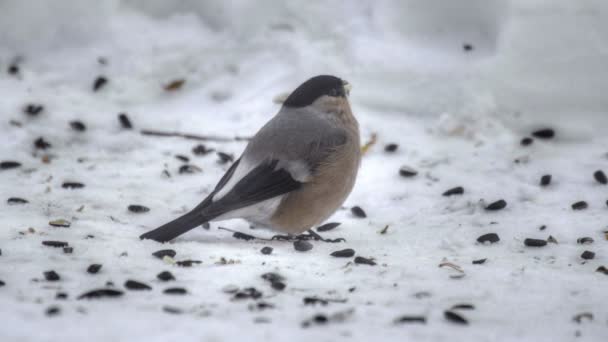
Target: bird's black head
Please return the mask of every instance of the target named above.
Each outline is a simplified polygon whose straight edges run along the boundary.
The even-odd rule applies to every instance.
[[[310,105],[320,97],[325,95],[335,97],[344,97],[348,94],[345,89],[346,82],[334,76],[326,75],[321,75],[312,78],[303,83],[290,94],[283,104],[286,107],[291,107],[295,108],[300,107],[304,107]]]

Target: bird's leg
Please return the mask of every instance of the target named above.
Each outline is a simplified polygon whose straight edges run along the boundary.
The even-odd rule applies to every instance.
[[[311,229],[310,229],[306,232],[308,232],[307,239],[312,239],[316,241],[320,241],[330,243],[334,243],[343,242],[347,241],[343,238],[331,239],[326,239],[321,236],[316,232]]]
[[[284,235],[277,235],[279,234],[272,236],[270,240],[288,241],[292,241],[296,240],[296,237],[290,234]]]

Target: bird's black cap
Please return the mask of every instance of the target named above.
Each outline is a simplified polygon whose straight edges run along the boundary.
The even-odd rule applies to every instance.
[[[319,75],[321,76],[316,76],[308,80],[302,84],[292,92],[283,104],[286,107],[290,107],[295,108],[308,106],[320,97],[324,95],[337,97],[338,96],[344,97],[347,94],[344,88],[345,82],[337,77],[329,75]]]

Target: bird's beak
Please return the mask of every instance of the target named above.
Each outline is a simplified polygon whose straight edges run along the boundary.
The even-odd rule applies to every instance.
[[[352,88],[352,85],[346,81],[343,81],[344,85],[343,83],[344,90],[345,88],[346,96],[348,97]]]

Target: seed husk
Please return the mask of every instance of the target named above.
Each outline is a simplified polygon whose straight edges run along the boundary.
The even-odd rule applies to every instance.
[[[543,175],[540,180],[540,185],[542,186],[546,186],[550,185],[552,178],[552,176],[548,174],[547,175]]]
[[[84,123],[78,120],[75,120],[70,122],[70,127],[74,130],[80,132],[82,132],[86,130],[86,127]]]
[[[486,233],[488,234],[484,234],[478,237],[477,240],[480,243],[487,243],[485,242],[491,243],[495,243],[501,240],[500,239],[498,235],[499,234],[493,233]]]
[[[608,179],[605,173],[601,170],[598,170],[594,173],[594,177],[597,182],[604,185],[607,184],[608,184]]]
[[[362,264],[366,265],[375,266],[376,264],[376,262],[371,259],[362,257],[361,256],[357,256],[356,258],[355,256],[354,262],[357,264]]]
[[[590,260],[595,258],[595,253],[591,251],[586,250],[581,254],[581,258],[585,260]]]
[[[574,210],[583,210],[588,208],[588,206],[587,202],[583,201],[579,201],[572,204],[571,207]]]
[[[49,281],[58,281],[61,279],[59,275],[53,270],[49,270],[51,271],[47,271],[43,272],[43,274],[46,280]]]
[[[163,291],[164,294],[179,295],[184,295],[188,293],[188,292],[185,288],[179,287],[175,287],[171,288],[168,288]]]
[[[322,225],[316,228],[317,232],[324,232],[332,230],[337,227],[342,223],[339,222],[331,222]]]
[[[4,161],[0,162],[0,170],[6,170],[20,167],[21,165],[21,163],[14,161]]]
[[[390,152],[388,153],[394,152],[398,149],[399,145],[395,143],[390,143],[386,145],[385,146],[384,148],[385,152]]]
[[[458,313],[455,312],[451,310],[447,310],[445,311],[444,312],[444,317],[449,321],[458,324],[464,325],[468,325],[468,320]]]
[[[418,173],[418,171],[408,166],[402,166],[399,170],[399,174],[403,177],[413,177],[417,175]]]
[[[345,249],[332,252],[330,255],[334,257],[340,257],[349,258],[354,256],[355,254],[355,250],[348,248],[349,249]]]
[[[92,89],[94,90],[92,91],[97,91],[99,90],[108,83],[108,79],[104,76],[98,76],[94,81]]]
[[[63,241],[55,241],[45,240],[47,241],[42,241],[42,245],[51,247],[60,248],[67,247],[68,245],[68,243]]]
[[[153,256],[159,259],[163,259],[166,256],[173,258],[176,256],[176,251],[171,249],[165,249],[157,251],[151,254],[153,255]]]
[[[366,218],[367,216],[365,212],[362,208],[358,206],[355,206],[351,208],[351,213],[355,216],[361,218]]]
[[[12,198],[8,198],[7,203],[12,205],[17,204],[26,204],[30,202],[24,199],[15,197],[10,197]]]
[[[70,227],[71,223],[68,221],[64,219],[58,219],[49,222],[49,225],[56,227],[62,227],[66,228]]]
[[[293,244],[294,248],[296,251],[305,252],[310,250],[314,247],[313,246],[310,242],[302,240],[295,240]]]
[[[553,129],[549,128],[545,128],[533,132],[532,135],[537,138],[544,139],[550,139],[554,137],[555,135],[555,133]]]
[[[97,290],[92,290],[84,293],[79,296],[78,298],[79,300],[84,299],[95,299],[107,297],[119,297],[123,295],[124,293],[123,291],[112,289],[95,289]]]
[[[268,246],[266,246],[261,249],[261,253],[265,255],[269,255],[273,252],[273,248]]]
[[[168,271],[163,271],[156,276],[157,278],[158,279],[165,282],[175,280],[175,278],[172,273],[171,273]]]
[[[506,201],[502,199],[499,200],[494,202],[485,207],[486,210],[493,211],[504,209],[507,205]]]
[[[134,204],[132,204],[128,206],[128,210],[131,212],[136,213],[145,213],[150,211],[151,210],[147,207],[142,205]]]
[[[144,283],[138,281],[132,280],[127,280],[124,284],[125,288],[129,289],[130,290],[151,290],[152,288],[148,285]]]
[[[87,269],[87,273],[92,274],[96,274],[101,270],[102,266],[101,264],[91,264]]]
[[[126,113],[119,113],[118,115],[118,119],[123,129],[132,129],[133,126],[131,122]]]
[[[85,186],[83,183],[77,182],[65,182],[62,184],[62,188],[67,189],[79,189],[84,187]]]
[[[460,186],[449,189],[442,194],[442,195],[448,197],[454,195],[462,195],[464,192],[464,188]]]
[[[526,238],[524,241],[524,245],[530,247],[542,247],[547,245],[547,241],[545,240],[540,239]]]

